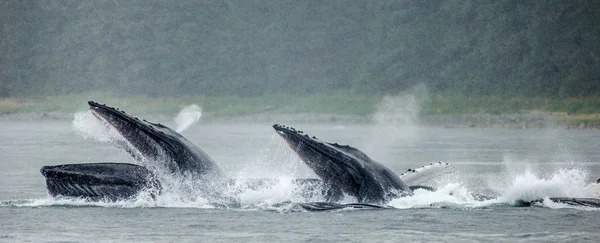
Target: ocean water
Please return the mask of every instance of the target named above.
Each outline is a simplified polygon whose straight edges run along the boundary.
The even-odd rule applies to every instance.
[[[294,178],[315,177],[275,133],[269,124],[218,124],[201,122],[191,126],[181,134],[205,149],[229,176],[235,178],[264,177],[280,179],[278,185],[262,190],[248,191],[240,195],[241,204],[234,207],[221,207],[212,205],[202,198],[191,199],[175,193],[168,193],[153,200],[142,197],[133,200],[111,203],[49,198],[46,192],[44,179],[38,170],[44,165],[109,161],[133,162],[129,155],[105,142],[83,137],[74,130],[71,121],[43,120],[39,121],[0,121],[0,242],[311,242],[379,242],[424,241],[470,242],[493,241],[596,242],[600,237],[600,209],[571,206],[545,201],[532,207],[519,207],[516,201],[550,197],[583,197],[598,196],[588,186],[600,177],[600,130],[523,129],[472,129],[428,127],[387,124],[375,125],[289,124],[323,140],[353,145],[398,173],[436,161],[450,162],[454,171],[437,178],[430,184],[440,189],[436,192],[416,191],[413,197],[396,199],[389,203],[390,209],[364,210],[346,209],[323,212],[305,212],[294,203],[302,202],[289,181]],[[499,197],[497,199],[480,202],[470,197],[472,192]]]

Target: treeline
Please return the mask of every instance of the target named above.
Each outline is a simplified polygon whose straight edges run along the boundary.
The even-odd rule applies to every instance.
[[[338,0],[318,1],[271,0],[238,1],[230,0],[177,1],[144,0],[120,1],[101,0],[97,1],[36,1],[0,0],[0,96],[26,97],[75,93],[93,90],[108,91],[125,95],[133,93],[154,96],[175,96],[181,94],[254,96],[271,93],[308,93],[346,90],[362,93],[386,93],[402,91],[417,84],[426,84],[432,93],[471,95],[562,97],[600,95],[600,1],[590,0],[540,1],[507,0],[503,1],[473,1],[459,0],[437,1],[387,1]]]

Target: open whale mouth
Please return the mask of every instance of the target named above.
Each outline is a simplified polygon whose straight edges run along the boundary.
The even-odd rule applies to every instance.
[[[220,169],[210,157],[197,146],[172,129],[161,124],[141,120],[122,111],[93,101],[89,101],[90,111],[94,118],[92,128],[96,129],[96,118],[107,130],[101,132],[100,141],[107,141],[129,153],[138,162],[144,166],[122,163],[105,163],[71,164],[52,166],[44,166],[40,171],[46,178],[46,183],[48,191],[51,196],[77,197],[93,200],[107,199],[111,201],[133,197],[146,188],[160,188],[159,180],[166,188],[186,191],[193,191],[195,195],[200,195],[212,199],[220,196],[220,190],[224,183],[224,178]],[[88,127],[85,120],[79,124],[74,122],[74,126],[83,128],[83,133]]]
[[[111,142],[118,147],[123,149],[133,156],[136,161],[140,163],[153,172],[160,176],[176,177],[180,180],[182,176],[195,178],[194,183],[216,183],[221,180],[223,176],[220,169],[208,154],[174,130],[159,123],[153,123],[130,115],[121,110],[101,104],[89,100],[90,112],[106,126],[119,134],[119,138]]]
[[[142,166],[123,163],[90,163],[88,164],[70,164],[49,166],[45,166],[39,171],[45,176],[47,189],[50,195],[54,197],[59,196],[84,198],[97,201],[102,200],[112,201],[130,199],[136,197],[141,191],[148,190],[153,197],[160,192],[161,188],[160,184],[151,172]]]

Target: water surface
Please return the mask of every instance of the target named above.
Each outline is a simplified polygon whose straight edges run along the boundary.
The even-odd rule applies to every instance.
[[[419,192],[412,198],[394,200],[389,205],[397,209],[373,210],[343,210],[316,213],[295,210],[291,204],[282,206],[278,203],[295,199],[291,197],[285,183],[276,188],[242,195],[243,205],[237,208],[216,208],[203,201],[179,201],[175,198],[162,198],[155,202],[142,200],[112,203],[90,203],[79,200],[56,200],[47,197],[43,176],[38,171],[43,165],[108,161],[133,162],[130,156],[109,144],[81,137],[73,129],[70,121],[43,120],[39,121],[0,121],[0,219],[0,241],[13,242],[117,242],[227,242],[234,241],[257,242],[273,241],[316,242],[347,241],[353,242],[410,241],[595,241],[599,238],[600,210],[547,203],[534,207],[516,207],[510,203],[513,199],[549,196],[569,196],[584,193],[585,185],[600,178],[600,130],[522,129],[471,129],[369,125],[290,124],[320,139],[353,145],[398,173],[435,161],[444,161],[453,164],[455,172],[431,182],[443,192],[431,193]],[[274,132],[270,124],[210,124],[201,122],[181,133],[202,148],[232,177],[259,177],[287,178],[315,177]],[[470,191],[500,196],[501,200],[480,203],[468,198]],[[453,197],[443,193],[453,191]]]

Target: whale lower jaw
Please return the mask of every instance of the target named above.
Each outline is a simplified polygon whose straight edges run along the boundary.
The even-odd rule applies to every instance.
[[[91,201],[115,201],[126,200],[134,198],[142,191],[146,189],[138,186],[109,184],[90,184],[77,182],[68,179],[50,178],[46,178],[46,187],[49,194],[53,197],[57,197],[80,198]]]
[[[49,195],[53,197],[58,197],[79,198],[91,201],[116,201],[130,199],[136,197],[140,192],[147,191],[153,196],[161,191],[161,186],[156,179],[153,173],[141,166],[133,164],[105,162],[103,163],[65,164],[61,165],[43,166],[40,171],[46,180],[46,187]]]

